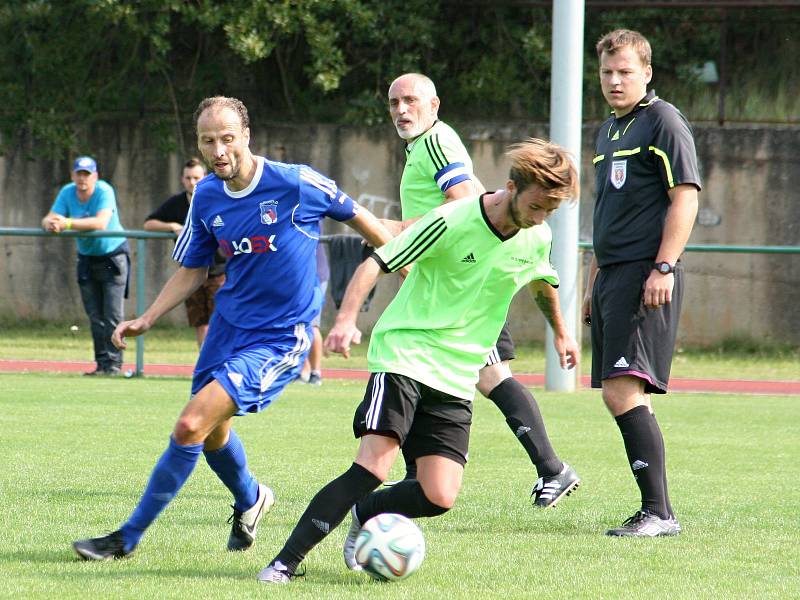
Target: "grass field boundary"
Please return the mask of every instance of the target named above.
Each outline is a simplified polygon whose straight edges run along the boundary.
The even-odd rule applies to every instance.
[[[800,381],[705,379],[677,378],[673,377],[670,381],[670,392],[701,392],[747,394],[788,395],[800,395]],[[94,362],[21,360],[0,359],[0,372],[38,372],[77,373],[94,370]],[[168,376],[191,377],[194,365],[182,364],[146,364],[144,371],[145,376]],[[322,371],[323,379],[368,380],[369,372],[362,369],[329,368]],[[544,387],[544,374],[530,373],[515,373],[515,377],[526,386]],[[590,383],[588,376],[581,376],[580,386],[589,389]],[[125,364],[122,372],[129,371],[135,374],[135,364]]]

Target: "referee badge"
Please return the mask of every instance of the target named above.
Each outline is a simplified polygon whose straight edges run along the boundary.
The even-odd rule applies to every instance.
[[[627,172],[627,159],[623,160],[618,160],[612,161],[610,180],[613,186],[617,189],[621,189],[625,183]]]
[[[259,203],[261,224],[271,225],[277,222],[278,218],[277,212],[278,200],[268,200]]]

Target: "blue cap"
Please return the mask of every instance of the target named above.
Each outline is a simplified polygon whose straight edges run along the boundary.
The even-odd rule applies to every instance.
[[[73,172],[84,171],[91,173],[97,172],[97,168],[96,161],[92,158],[88,156],[81,156],[76,159],[73,165]]]

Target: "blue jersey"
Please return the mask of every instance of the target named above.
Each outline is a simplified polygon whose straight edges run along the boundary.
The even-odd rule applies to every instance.
[[[51,208],[51,212],[70,218],[78,218],[95,217],[100,210],[109,208],[112,212],[106,231],[125,231],[120,222],[119,213],[117,208],[114,190],[108,183],[102,180],[97,180],[93,195],[84,203],[78,198],[76,185],[71,183],[62,187]],[[79,255],[100,256],[111,253],[126,241],[124,237],[119,238],[115,237],[93,238],[76,238]]]
[[[299,323],[309,323],[320,310],[322,299],[317,280],[315,255],[320,233],[320,220],[326,216],[345,222],[356,216],[358,207],[333,181],[304,165],[290,165],[256,157],[257,172],[246,189],[234,193],[215,175],[211,174],[199,182],[195,190],[186,226],[176,243],[173,258],[189,269],[211,265],[217,247],[221,248],[228,258],[225,284],[216,294],[216,311],[228,322],[242,329],[287,329]]]

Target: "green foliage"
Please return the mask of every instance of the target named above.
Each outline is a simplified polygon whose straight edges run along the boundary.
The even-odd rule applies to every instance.
[[[97,124],[138,118],[167,130],[159,144],[165,149],[191,150],[190,117],[198,101],[211,94],[236,95],[247,103],[255,119],[344,122],[371,125],[386,122],[385,89],[393,78],[406,71],[422,71],[434,78],[443,101],[443,115],[449,119],[548,119],[550,91],[551,9],[523,7],[515,3],[464,3],[451,0],[408,0],[401,5],[381,0],[136,0],[8,0],[0,5],[0,139],[0,152],[18,148],[25,139],[35,142],[38,154],[57,157],[89,150],[92,130]],[[649,9],[605,10],[588,7],[585,27],[584,116],[591,120],[603,119],[608,112],[597,85],[594,43],[602,33],[619,26],[639,29],[650,38],[654,51],[654,87],[693,119],[718,117],[718,85],[700,82],[696,69],[706,61],[719,61],[721,44],[725,41],[728,58],[724,75],[728,83],[726,116],[738,119],[800,119],[800,63],[793,59],[800,51],[796,14],[780,9],[701,10],[697,9]]]

